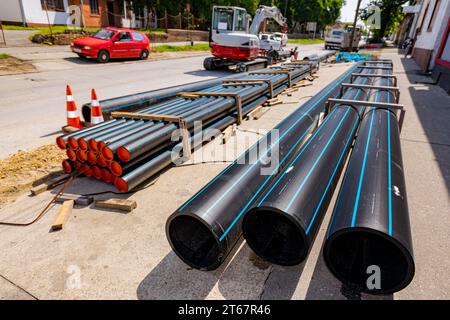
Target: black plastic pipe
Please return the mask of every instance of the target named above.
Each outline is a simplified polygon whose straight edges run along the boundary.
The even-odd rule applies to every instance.
[[[117,150],[121,160],[127,162],[149,151],[161,143],[169,139],[173,131],[177,129],[177,125],[173,124],[167,124],[160,130],[150,134],[145,130],[108,145],[104,152],[104,156],[108,158]],[[191,115],[185,115],[186,124],[188,128],[192,127],[195,121],[204,121],[226,110],[234,108],[235,104],[235,99],[230,97],[218,97],[211,105],[203,104]],[[266,83],[261,85],[239,90],[234,89],[233,92],[239,93],[244,103],[255,97],[259,96],[269,88]],[[306,74],[309,70],[309,65],[304,67],[295,69],[292,72],[296,79],[302,76],[306,76]],[[287,75],[276,75],[274,84],[279,84],[287,79]]]
[[[174,149],[173,143],[164,145],[167,150],[155,156],[153,151],[151,156],[145,158],[141,161],[132,161],[132,163],[126,163],[124,167],[125,168],[125,172],[123,176],[116,179],[115,186],[119,191],[124,192],[131,190],[168,166],[173,165],[172,152],[181,151],[182,149],[182,143],[177,144]],[[236,122],[237,113],[232,113],[234,114],[224,117],[210,125],[203,131],[191,137],[191,145],[194,149],[199,142],[202,143],[206,142],[211,138],[207,131],[214,129],[221,130]],[[264,96],[259,99],[243,107],[243,113],[247,114],[269,99]]]
[[[308,133],[312,131],[317,121],[318,116],[325,108],[325,104],[328,98],[335,97],[339,94],[339,86],[343,81],[347,81],[360,64],[350,69],[327,86],[318,94],[313,97],[294,111],[263,138],[254,145],[185,203],[170,216],[166,224],[166,235],[173,250],[185,263],[195,268],[203,270],[211,270],[219,267],[235,245],[242,234],[241,219],[255,199],[261,194],[276,175],[300,148]],[[271,162],[271,153],[275,154]],[[278,156],[274,153],[278,150]]]
[[[247,73],[237,75],[233,75],[225,77],[221,77],[213,79],[174,86],[166,88],[128,95],[110,99],[103,100],[99,101],[102,108],[102,112],[105,119],[109,119],[111,112],[116,111],[131,111],[141,109],[149,105],[175,97],[178,92],[198,91],[209,88],[215,85],[222,83],[223,79],[241,78],[243,76],[247,75]],[[89,102],[82,106],[82,113],[85,121],[90,122],[91,107]]]
[[[343,282],[353,284],[363,291],[374,294],[384,294],[396,292],[406,287],[412,280],[415,269],[405,182],[400,140],[400,135],[397,117],[393,111],[374,108],[370,108],[365,113],[334,209],[327,233],[323,251],[326,264],[332,273]],[[380,281],[378,288],[376,282],[368,281],[369,277],[378,266]],[[384,91],[380,91],[379,100],[383,102],[394,102],[391,95]]]
[[[284,169],[244,216],[243,223],[243,234],[249,246],[254,250],[257,255],[270,262],[281,265],[297,265],[305,260],[314,241],[332,196],[359,124],[360,112],[357,108],[345,105],[337,105],[294,158]],[[342,98],[353,100],[368,100],[368,90],[355,88],[347,90]],[[355,84],[367,84],[369,78],[359,77],[355,79]]]

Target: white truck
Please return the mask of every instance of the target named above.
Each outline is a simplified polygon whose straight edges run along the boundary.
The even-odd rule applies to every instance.
[[[354,37],[352,45],[351,42],[352,27],[348,27],[347,29],[332,29],[329,35],[325,37],[325,49],[335,49],[343,51],[349,51],[358,50],[359,43],[361,39],[361,34],[359,26],[356,28]]]

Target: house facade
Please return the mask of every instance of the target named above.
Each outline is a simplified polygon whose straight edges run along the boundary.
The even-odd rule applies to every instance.
[[[415,41],[412,56],[416,62],[424,72],[432,72],[434,78],[438,82],[449,92],[450,90],[450,47],[449,36],[450,14],[450,1],[446,0],[423,0],[421,3],[421,9],[419,13],[415,30]]]
[[[67,25],[74,25],[75,21],[75,14],[79,15],[78,24],[84,27],[122,26],[122,20],[126,18],[123,13],[128,11],[130,7],[130,3],[126,0],[2,0],[0,3],[0,20],[5,24],[14,24],[28,26]]]

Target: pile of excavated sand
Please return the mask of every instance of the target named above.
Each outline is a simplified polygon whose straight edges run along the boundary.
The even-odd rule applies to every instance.
[[[61,163],[65,158],[65,154],[55,145],[46,145],[30,151],[20,151],[3,160],[0,160],[0,208],[10,202],[29,189],[50,177],[61,174]]]

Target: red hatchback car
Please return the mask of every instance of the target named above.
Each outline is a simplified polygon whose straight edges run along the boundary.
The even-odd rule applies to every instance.
[[[108,27],[99,30],[94,34],[90,36],[77,39],[72,42],[70,46],[71,50],[76,53],[81,57],[94,58],[99,62],[104,63],[108,62],[110,58],[136,58],[147,59],[150,51],[150,42],[145,33],[134,30]]]

